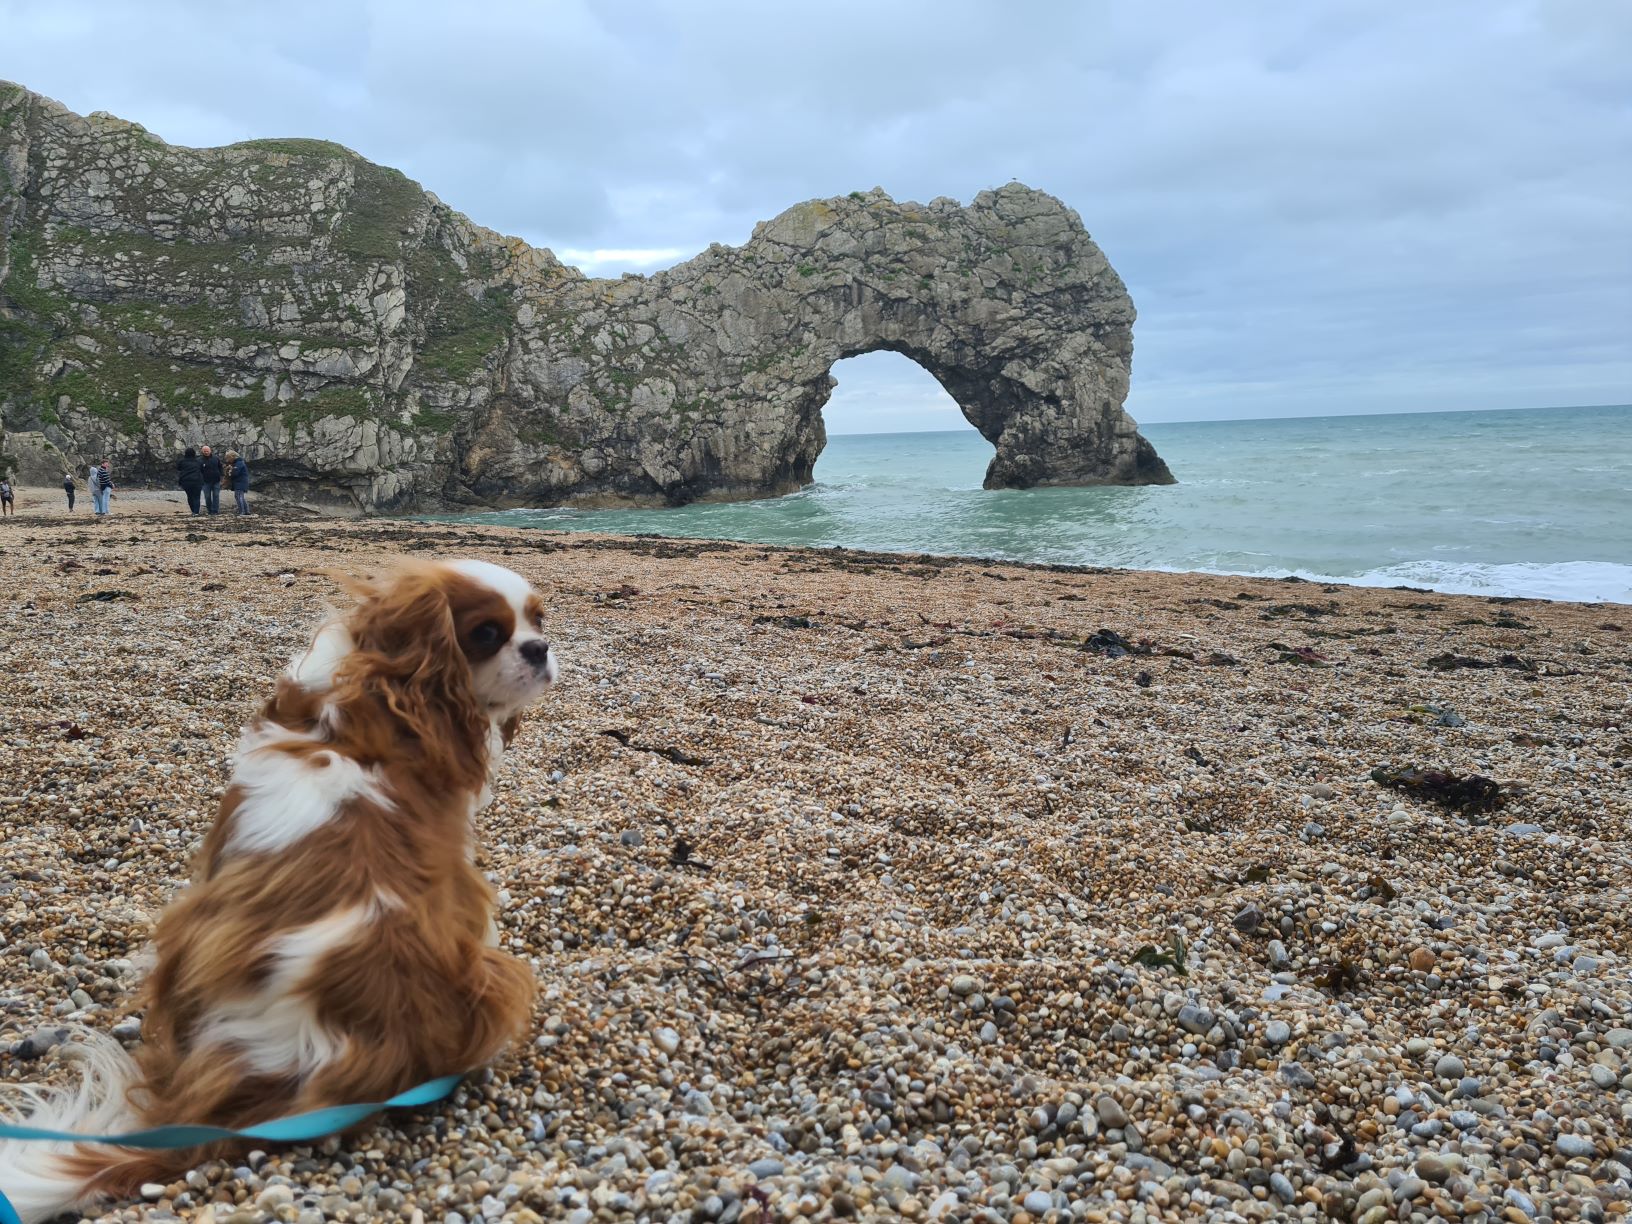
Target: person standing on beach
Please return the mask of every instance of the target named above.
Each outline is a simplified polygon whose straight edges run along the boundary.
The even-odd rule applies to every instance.
[[[14,494],[13,487],[8,479],[0,478],[0,518],[7,514],[14,515]]]
[[[223,469],[221,460],[214,456],[210,446],[204,445],[201,449],[200,467],[203,484],[203,499],[205,509],[208,515],[218,515],[220,491],[223,480]]]
[[[225,456],[231,486],[237,506],[237,516],[246,517],[250,514],[247,504],[246,495],[250,485],[249,471],[245,460],[235,451],[229,449]]]
[[[97,517],[107,518],[110,513],[109,505],[114,486],[108,461],[105,457],[90,469],[91,490],[93,497],[93,508]]]
[[[65,472],[63,479],[63,487],[67,500],[68,512],[72,512],[74,508],[76,495],[76,485],[72,472]]]
[[[197,516],[200,512],[200,498],[204,484],[201,462],[193,447],[187,447],[177,463],[178,483],[186,495],[191,514]]]

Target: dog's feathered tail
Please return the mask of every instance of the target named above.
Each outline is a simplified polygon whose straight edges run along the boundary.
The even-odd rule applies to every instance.
[[[134,1114],[127,1102],[127,1092],[139,1075],[136,1064],[115,1039],[84,1030],[61,1051],[79,1064],[80,1078],[76,1085],[59,1088],[13,1085],[0,1087],[0,1119],[16,1124],[87,1134],[119,1133],[134,1126]],[[92,1183],[95,1175],[85,1166],[102,1162],[86,1160],[89,1149],[69,1143],[0,1139],[0,1187],[26,1224],[38,1224],[61,1213],[90,1206],[102,1197]],[[108,1148],[105,1164],[129,1158],[129,1152]]]

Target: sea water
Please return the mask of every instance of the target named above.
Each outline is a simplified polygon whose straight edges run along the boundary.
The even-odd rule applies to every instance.
[[[465,516],[473,520],[549,529],[717,538],[776,544],[963,555],[1020,561],[1305,578],[1371,585],[1410,585],[1451,592],[1632,603],[1632,406],[1153,424],[1143,430],[1178,479],[1174,486],[985,490],[980,486],[993,448],[975,431],[832,436],[816,467],[812,486],[776,499],[647,510],[520,510]]]

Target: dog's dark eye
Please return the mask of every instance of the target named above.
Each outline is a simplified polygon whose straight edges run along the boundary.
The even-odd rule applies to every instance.
[[[484,622],[473,629],[470,633],[471,644],[479,648],[487,648],[494,647],[500,644],[504,637],[504,630],[494,622]]]

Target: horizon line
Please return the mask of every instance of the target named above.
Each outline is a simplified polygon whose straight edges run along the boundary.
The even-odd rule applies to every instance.
[[[1156,421],[1146,420],[1140,422],[1139,428],[1172,424],[1209,424],[1273,420],[1307,420],[1360,417],[1427,415],[1455,415],[1485,412],[1536,412],[1610,408],[1632,409],[1632,403],[1596,403],[1592,404],[1557,404],[1516,407],[1411,409],[1271,415],[1165,419]],[[829,431],[828,437],[865,436],[883,436],[892,434],[978,432],[974,425],[966,424],[959,426],[930,428]]]

